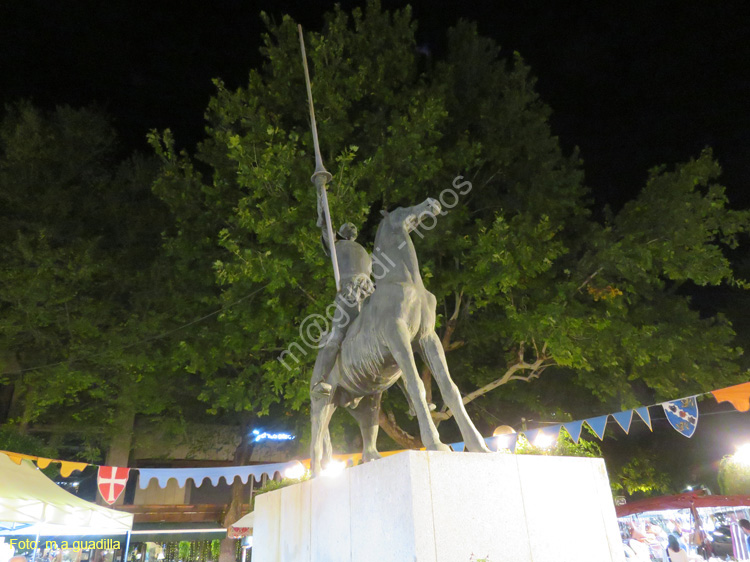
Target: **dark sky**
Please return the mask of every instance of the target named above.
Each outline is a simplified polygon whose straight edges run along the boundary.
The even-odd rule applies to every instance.
[[[420,26],[419,40],[439,56],[446,31],[459,17],[477,21],[481,32],[496,39],[507,52],[520,51],[538,78],[538,90],[553,110],[553,129],[567,150],[580,146],[589,183],[598,201],[619,205],[643,184],[648,167],[685,160],[709,144],[724,167],[724,180],[735,203],[750,205],[750,23],[750,3],[740,0],[595,2],[587,1],[476,1],[444,2],[420,0],[411,4]],[[126,146],[145,149],[144,134],[151,128],[172,128],[183,145],[190,146],[201,137],[203,111],[213,90],[210,78],[221,77],[232,87],[244,84],[249,68],[259,62],[260,10],[279,16],[287,12],[309,29],[320,27],[323,12],[334,5],[331,1],[250,0],[174,1],[11,0],[0,4],[0,100],[5,103],[24,96],[47,108],[62,103],[80,106],[96,102],[112,114]],[[386,8],[402,7],[403,2],[383,1]],[[363,3],[359,2],[341,2],[346,9]]]

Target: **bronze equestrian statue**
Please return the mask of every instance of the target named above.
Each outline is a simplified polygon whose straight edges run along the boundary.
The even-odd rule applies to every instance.
[[[415,409],[419,424],[421,439],[427,450],[450,451],[449,447],[441,442],[426,400],[425,390],[414,359],[414,350],[418,351],[429,366],[438,385],[443,399],[455,416],[468,451],[490,452],[465,410],[460,392],[451,379],[441,342],[435,331],[436,299],[425,287],[421,277],[416,253],[410,234],[426,216],[435,217],[440,211],[440,204],[430,197],[423,204],[394,210],[382,219],[375,236],[375,249],[383,256],[390,266],[377,281],[375,290],[362,304],[359,314],[348,327],[332,370],[324,378],[330,386],[327,393],[311,392],[311,411],[312,433],[311,468],[315,475],[330,461],[331,452],[328,427],[333,411],[344,405],[359,424],[363,441],[363,463],[380,457],[376,445],[381,394],[403,377],[409,398]]]

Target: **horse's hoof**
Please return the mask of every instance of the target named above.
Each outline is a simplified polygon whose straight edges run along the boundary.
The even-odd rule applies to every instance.
[[[433,446],[428,448],[428,450],[439,451],[448,452],[452,452],[452,450],[449,446],[442,443],[438,443]]]
[[[362,463],[370,462],[382,458],[382,455],[381,455],[376,451],[372,452],[363,454],[362,461]]]
[[[468,452],[487,453],[492,453],[493,451],[487,447],[487,445],[483,442],[482,442],[476,446],[470,447],[467,446],[466,449]]]

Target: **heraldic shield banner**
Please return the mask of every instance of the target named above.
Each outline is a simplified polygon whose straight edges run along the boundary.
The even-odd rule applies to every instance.
[[[125,467],[100,466],[98,472],[97,481],[99,493],[108,504],[113,504],[124,490],[128,480],[130,469]]]
[[[686,437],[691,437],[694,433],[696,429],[698,421],[698,410],[696,396],[662,403],[667,419],[674,429]]]

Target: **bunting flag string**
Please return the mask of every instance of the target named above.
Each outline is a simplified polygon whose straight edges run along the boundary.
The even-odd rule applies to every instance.
[[[182,488],[188,480],[193,480],[198,487],[208,479],[214,487],[223,478],[228,484],[238,477],[245,483],[250,476],[258,478],[265,474],[271,477],[297,465],[298,461],[248,466],[192,468],[135,469],[139,474],[139,486],[145,490],[154,478],[160,487],[165,488],[173,477]],[[584,422],[600,439],[604,438],[608,417],[612,417],[625,433],[629,434],[634,412],[652,432],[653,430],[649,406],[642,406],[633,409],[542,428],[538,428],[494,436],[486,440],[491,450],[515,452],[518,436],[523,434],[530,443],[535,443],[541,438],[559,435],[560,428],[564,427],[575,443],[579,441]],[[98,468],[98,487],[105,500],[112,504],[121,493],[132,470],[126,467],[113,467],[41,457],[8,451],[1,451],[17,464],[26,459],[35,462],[39,468],[45,468],[52,463],[60,463],[60,474],[66,478],[76,471],[81,471],[90,465]],[[699,415],[697,401],[698,395],[651,405],[661,405],[671,426],[686,437],[691,437],[696,429]],[[729,402],[737,411],[744,412],[750,411],[750,382],[710,391],[718,403]],[[361,453],[346,455],[336,455],[335,459],[350,463],[357,463],[361,458]],[[465,451],[465,444],[461,442],[449,445],[455,451]],[[388,451],[380,454],[387,456],[401,451]],[[301,463],[309,468],[309,459]]]
[[[40,469],[46,468],[52,463],[57,463],[61,464],[60,472],[63,477],[68,477],[75,471],[81,471],[90,465],[84,462],[78,462],[66,461],[17,453],[6,451],[0,451],[2,453],[6,455],[16,464],[20,465],[22,460],[29,460],[35,462]]]
[[[152,469],[139,468],[139,485],[140,489],[146,489],[152,479],[156,479],[160,488],[165,488],[169,480],[174,478],[180,488],[184,487],[187,480],[191,478],[197,487],[201,487],[207,478],[213,486],[217,486],[222,478],[230,485],[238,476],[243,484],[247,482],[250,475],[259,480],[265,474],[272,477],[277,473],[283,475],[287,469],[297,465],[298,461],[289,462],[247,466],[219,467],[187,468],[174,469],[170,468]]]

